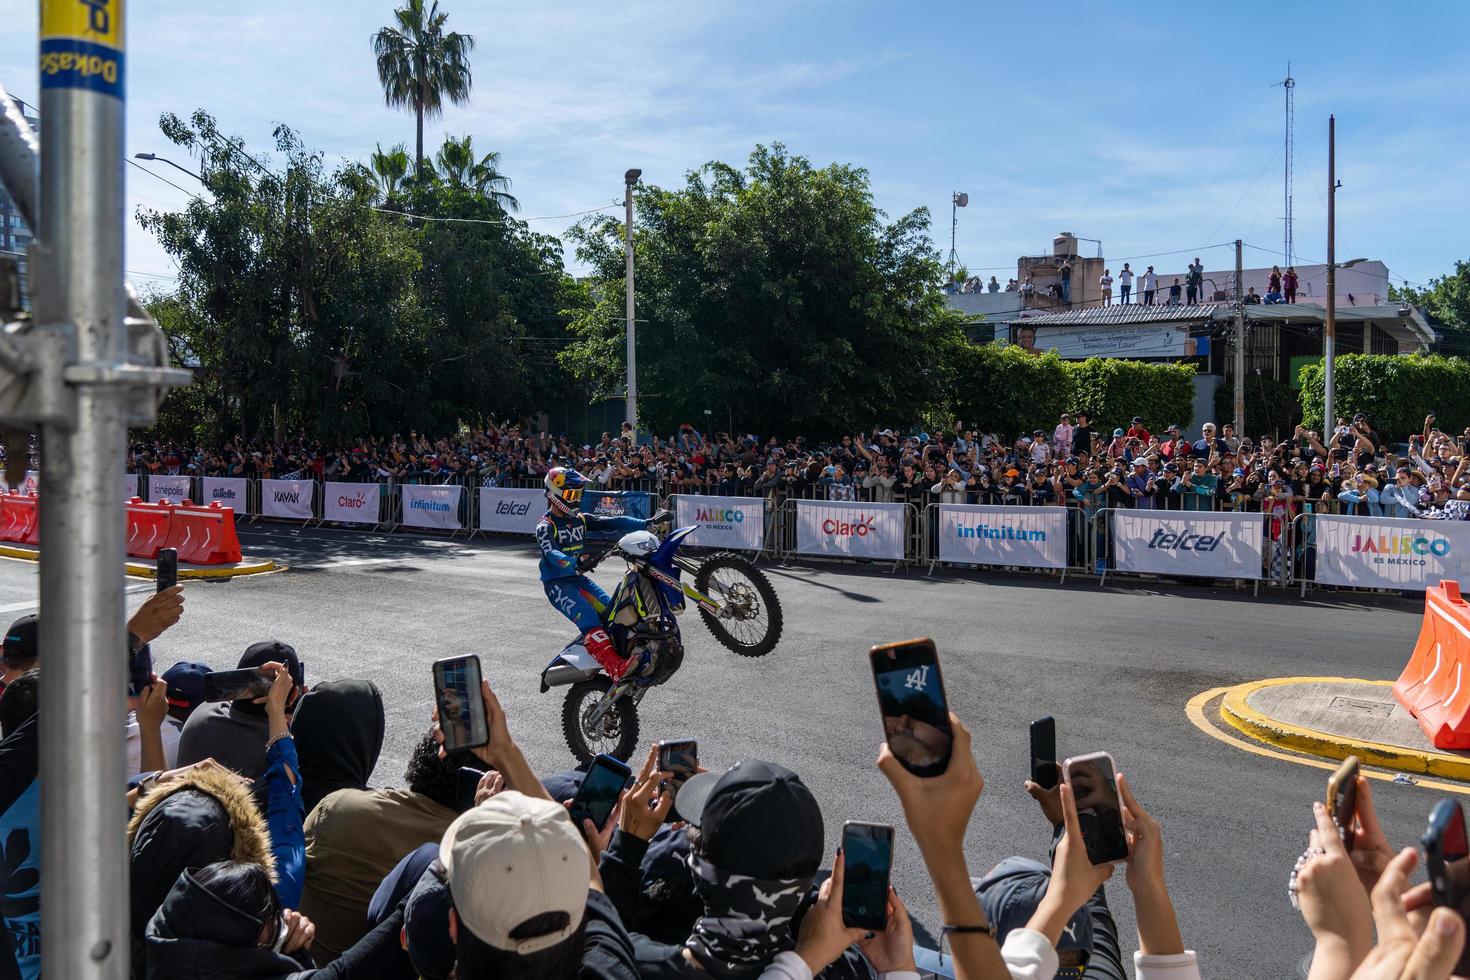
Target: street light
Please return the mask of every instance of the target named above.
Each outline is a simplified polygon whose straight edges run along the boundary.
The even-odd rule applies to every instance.
[[[189,176],[197,180],[202,184],[204,180],[200,175],[193,172],[166,158],[157,155],[153,153],[140,152],[134,154],[135,159],[150,161],[163,162],[179,170]]]
[[[625,171],[625,251],[626,307],[626,421],[630,424],[635,444],[637,440],[636,332],[633,232],[633,188],[641,176],[641,169],[632,168]]]

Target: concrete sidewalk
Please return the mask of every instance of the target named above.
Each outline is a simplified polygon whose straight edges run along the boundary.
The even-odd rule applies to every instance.
[[[1284,677],[1241,684],[1227,691],[1221,703],[1221,716],[1226,722],[1252,738],[1289,751],[1340,759],[1354,754],[1366,764],[1413,773],[1470,781],[1470,753],[1435,749],[1415,718],[1393,697],[1392,682],[1328,677]]]

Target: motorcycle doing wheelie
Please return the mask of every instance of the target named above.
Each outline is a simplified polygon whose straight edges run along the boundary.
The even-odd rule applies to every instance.
[[[542,673],[540,690],[569,685],[563,707],[563,730],[567,745],[582,764],[603,752],[628,761],[639,739],[638,705],[649,690],[666,682],[681,666],[684,650],[678,619],[691,601],[719,643],[747,658],[766,655],[777,645],[782,629],[782,613],[778,597],[766,576],[744,556],[724,551],[701,559],[678,554],[681,545],[695,527],[675,529],[661,541],[652,531],[640,530],[623,535],[615,544],[587,557],[581,568],[588,572],[615,550],[628,566],[602,615],[605,626],[623,654],[636,659],[648,654],[646,664],[614,681],[578,639],[555,655]],[[682,578],[682,572],[693,576],[692,586]]]

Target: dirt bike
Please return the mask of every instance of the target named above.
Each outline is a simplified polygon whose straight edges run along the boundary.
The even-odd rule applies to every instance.
[[[698,559],[678,554],[679,548],[695,526],[674,530],[661,541],[652,531],[635,531],[622,536],[614,545],[585,553],[578,569],[586,573],[615,551],[628,565],[602,617],[621,654],[634,658],[629,672],[615,682],[577,639],[553,657],[540,676],[542,694],[554,686],[570,685],[562,708],[563,731],[568,746],[580,762],[586,762],[604,752],[628,761],[639,739],[638,704],[648,691],[672,678],[683,661],[684,649],[678,619],[691,601],[717,641],[736,653],[750,658],[766,655],[778,644],[783,624],[780,602],[770,581],[751,561],[736,553],[722,552]],[[681,577],[682,572],[694,578],[692,586]]]

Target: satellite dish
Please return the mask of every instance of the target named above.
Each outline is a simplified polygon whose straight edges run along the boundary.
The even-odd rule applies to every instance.
[[[960,207],[966,207],[968,204],[968,194],[964,192],[956,192],[953,199],[954,204]]]

